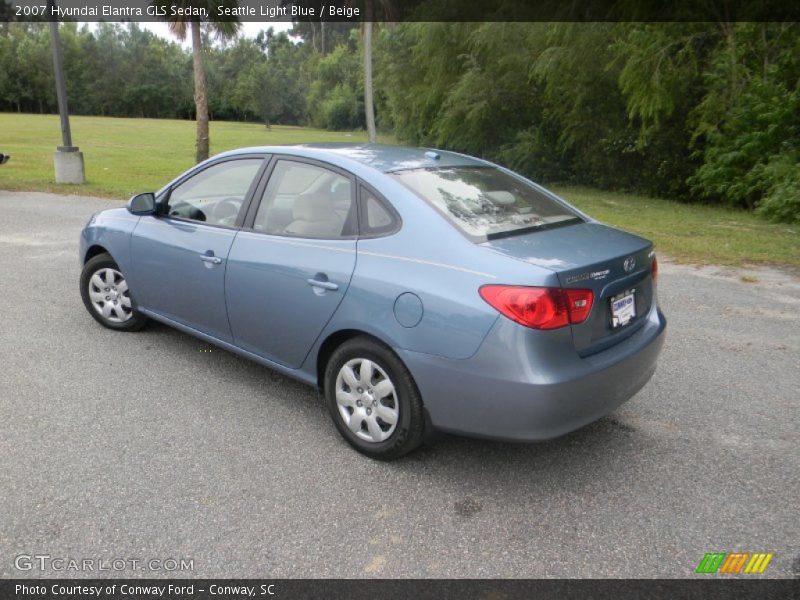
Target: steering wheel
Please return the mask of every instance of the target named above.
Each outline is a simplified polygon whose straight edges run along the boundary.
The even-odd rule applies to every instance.
[[[206,221],[206,216],[203,211],[184,201],[179,201],[169,207],[168,215],[202,222]]]

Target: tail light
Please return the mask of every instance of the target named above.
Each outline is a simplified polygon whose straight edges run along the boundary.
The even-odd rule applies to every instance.
[[[592,307],[594,294],[591,290],[585,289],[565,289],[561,291],[566,294],[567,300],[567,305],[571,324],[579,324],[585,321],[588,317]]]
[[[485,285],[480,288],[479,293],[484,300],[503,315],[520,324],[534,329],[549,330],[584,322],[591,311],[594,296],[591,290],[498,285]]]
[[[657,282],[658,274],[658,265],[657,258],[653,255],[653,260],[651,266],[651,276],[654,284]]]

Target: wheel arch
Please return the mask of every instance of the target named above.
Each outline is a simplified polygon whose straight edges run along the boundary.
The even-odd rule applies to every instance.
[[[324,378],[328,361],[337,348],[349,340],[358,337],[365,337],[383,346],[394,355],[408,369],[402,358],[391,345],[377,336],[364,330],[353,328],[347,328],[330,333],[320,345],[316,358],[316,367],[317,387],[324,395]],[[431,443],[437,440],[440,434],[433,424],[430,414],[425,404],[425,399],[421,394],[413,375],[409,370],[412,385],[416,388],[420,398],[423,423],[422,437],[423,443]]]
[[[318,389],[322,391],[324,387],[324,381],[325,371],[328,361],[335,350],[345,342],[356,337],[366,337],[384,346],[394,353],[392,346],[378,337],[365,331],[357,329],[342,329],[329,334],[320,345],[316,358],[316,376]]]
[[[85,264],[94,257],[105,253],[110,255],[110,252],[106,248],[99,244],[92,244],[87,250],[84,257],[83,264]]]

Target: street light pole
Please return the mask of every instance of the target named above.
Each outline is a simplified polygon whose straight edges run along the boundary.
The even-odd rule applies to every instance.
[[[58,148],[63,151],[73,151],[66,93],[66,88],[61,55],[59,29],[59,23],[53,20],[50,24],[51,38],[54,66],[56,87],[62,134],[63,146]]]
[[[63,144],[59,146],[54,154],[54,162],[56,183],[63,183],[82,184],[85,180],[83,155],[76,146],[72,146],[72,141],[67,101],[66,88],[60,44],[59,27],[59,21],[50,21],[50,28],[56,88],[60,118]],[[53,15],[54,0],[48,0],[48,7]]]

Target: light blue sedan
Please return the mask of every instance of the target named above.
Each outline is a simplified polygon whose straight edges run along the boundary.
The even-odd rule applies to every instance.
[[[308,145],[249,148],[220,154],[192,168],[157,192],[133,196],[127,207],[96,213],[82,232],[80,292],[88,312],[102,325],[120,331],[136,331],[152,318],[322,389],[339,433],[357,450],[375,458],[391,459],[412,451],[435,430],[504,440],[529,441],[557,437],[596,420],[632,397],[653,376],[666,325],[656,299],[657,264],[651,242],[595,221],[546,190],[509,170],[479,159],[444,151],[377,145]]]

